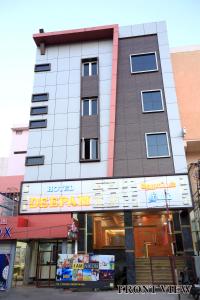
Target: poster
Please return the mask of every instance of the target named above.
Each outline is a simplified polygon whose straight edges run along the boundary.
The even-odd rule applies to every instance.
[[[0,290],[6,290],[7,288],[7,281],[9,270],[10,254],[0,254]]]
[[[89,287],[114,287],[114,277],[115,259],[114,255],[91,255],[85,254],[87,255],[75,254],[59,254],[58,256],[56,278],[56,283],[59,285],[66,286],[71,287],[69,286],[78,287],[82,286]]]

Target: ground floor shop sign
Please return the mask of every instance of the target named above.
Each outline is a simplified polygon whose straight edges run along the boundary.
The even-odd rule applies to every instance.
[[[114,288],[114,279],[115,255],[91,255],[69,254],[59,254],[58,257],[56,276],[56,285],[68,288],[72,287],[76,287],[81,288],[79,287],[96,288]]]

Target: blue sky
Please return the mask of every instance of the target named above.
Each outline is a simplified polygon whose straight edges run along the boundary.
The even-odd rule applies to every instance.
[[[38,32],[38,28],[44,28],[46,32],[67,29],[95,26],[118,23],[121,26],[155,21],[166,20],[167,22],[170,47],[189,45],[200,44],[200,0],[105,0],[98,1],[84,0],[31,0],[0,0],[0,30],[1,34],[0,61],[0,138],[1,142],[0,151],[0,157],[8,155],[10,144],[11,133],[10,128],[15,124],[28,124],[30,104],[33,80],[33,69],[35,57],[35,45],[32,39],[32,34]]]

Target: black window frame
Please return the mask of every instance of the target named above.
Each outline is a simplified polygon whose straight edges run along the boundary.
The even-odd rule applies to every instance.
[[[99,138],[82,138],[81,141],[81,145],[80,158],[80,162],[95,162],[100,161],[100,151]],[[92,154],[91,150],[92,146],[92,142],[91,142],[93,140],[97,141],[97,156],[96,158],[92,158]],[[89,154],[90,158],[85,158],[86,154],[85,156],[85,141],[91,141],[88,143],[90,143],[90,152]]]
[[[33,129],[46,128],[47,126],[47,119],[41,119],[37,120],[30,120],[29,123],[29,129]],[[44,120],[44,126],[41,126],[41,125],[37,127],[33,127],[32,128],[31,123],[41,122],[42,121],[43,122]]]
[[[42,72],[51,71],[51,64],[49,63],[46,63],[42,64],[35,64],[34,71],[35,72]],[[39,69],[40,67],[44,66],[42,67],[46,66],[46,69]]]
[[[142,111],[144,113],[150,113],[163,112],[164,110],[164,105],[163,94],[162,89],[156,89],[152,90],[143,90],[141,91],[141,95]],[[160,97],[161,95],[160,101],[161,99],[161,104],[162,108],[160,109],[145,110],[145,108],[143,94],[153,93],[154,92],[160,92]]]
[[[13,153],[14,155],[25,154],[28,152],[26,151],[14,151]]]
[[[99,72],[99,67],[98,58],[96,57],[92,58],[90,58],[82,59],[81,64],[82,69],[81,71],[82,77],[85,77],[98,76]],[[89,64],[89,73],[88,75],[84,75],[84,66],[85,64]],[[95,63],[96,63],[96,74],[93,74],[92,71],[92,64]]]
[[[48,114],[48,106],[34,106],[36,107],[31,107],[30,111],[30,115],[41,115]],[[44,112],[36,113],[33,112],[34,109],[41,109],[44,108],[46,109]]]
[[[166,132],[153,132],[145,133],[145,137],[146,151],[147,157],[148,159],[161,158],[167,158],[171,156],[170,152],[170,148],[169,139],[168,132],[164,131]],[[154,156],[149,155],[149,146],[151,145],[148,145],[148,136],[152,136],[154,135],[165,135],[166,137],[167,144],[168,154],[164,155],[152,155]],[[155,146],[157,146],[156,144]]]
[[[44,161],[45,157],[44,155],[39,155],[37,156],[27,156],[25,160],[25,166],[31,166],[44,165]],[[33,159],[40,159],[40,161],[36,163],[32,163],[34,162],[30,163],[28,162],[29,158],[30,160]]]
[[[31,102],[36,103],[34,102],[39,102],[48,101],[49,99],[49,93],[35,93],[37,94],[32,94]],[[35,99],[36,96],[37,98],[37,96],[40,97],[44,96],[45,97],[41,100],[37,99],[38,98]]]
[[[149,51],[151,52],[138,53],[130,54],[130,64],[131,74],[137,74],[144,73],[155,72],[159,70],[158,65],[157,52],[155,51]],[[155,69],[148,69],[140,71],[134,71],[133,68],[132,57],[141,56],[145,56],[150,55],[153,54],[155,55],[155,59],[156,67]]]

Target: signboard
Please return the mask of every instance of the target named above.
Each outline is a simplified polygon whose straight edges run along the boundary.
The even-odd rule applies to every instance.
[[[6,290],[7,288],[7,282],[9,270],[10,254],[0,254],[0,290]]]
[[[191,199],[188,179],[188,175],[178,175],[174,176],[151,177],[131,178],[119,178],[63,181],[28,183],[23,183],[22,188],[20,207],[20,214],[37,213],[87,211],[117,210],[136,209],[161,208],[166,207],[166,200],[169,208],[191,207],[192,203]]]
[[[86,254],[88,255],[74,254],[59,254],[58,256],[56,276],[56,285],[64,287],[92,287],[90,288],[99,287],[107,287],[114,288],[114,269],[115,259],[114,255],[92,255]]]

